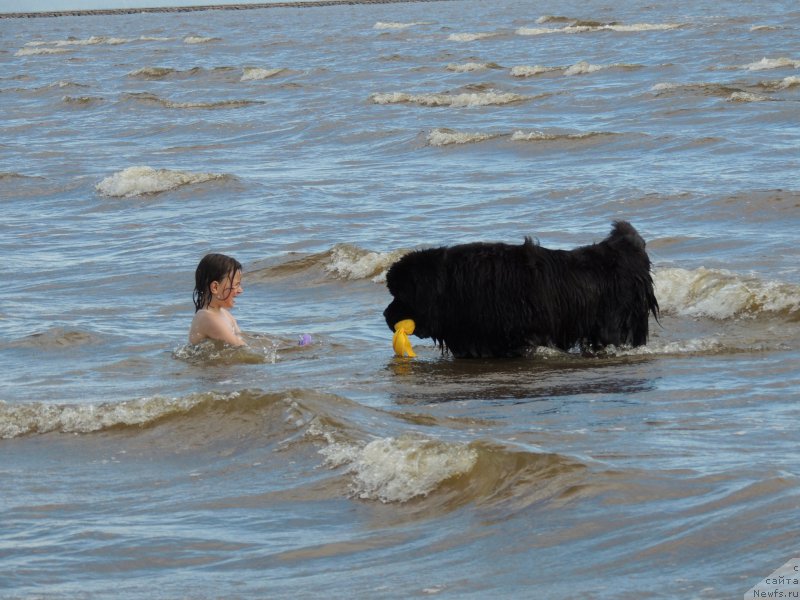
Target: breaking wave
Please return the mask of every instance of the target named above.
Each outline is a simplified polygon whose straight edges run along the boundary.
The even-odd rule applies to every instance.
[[[427,139],[427,143],[432,146],[442,146],[464,144],[480,142],[492,139],[498,137],[497,134],[470,132],[462,132],[444,128],[436,128],[429,132]]]
[[[769,101],[772,99],[764,95],[748,92],[735,92],[729,96],[728,101],[733,102],[740,102],[744,103],[751,102],[758,102]]]
[[[495,37],[499,35],[498,33],[488,32],[482,32],[480,33],[464,33],[450,34],[447,39],[450,41],[463,42],[469,42],[481,40],[490,38]]]
[[[14,55],[19,56],[51,55],[62,54],[69,52],[69,50],[65,48],[32,47],[30,48],[26,47],[18,50]]]
[[[193,35],[190,35],[183,38],[183,42],[186,44],[202,44],[214,42],[221,41],[221,38],[215,37],[209,37]]]
[[[674,95],[687,92],[693,94],[705,96],[713,96],[729,98],[733,95],[739,93],[747,93],[744,89],[725,84],[715,83],[687,83],[689,84],[665,82],[654,85],[650,91],[657,95]]]
[[[301,456],[309,456],[302,448],[315,448],[326,476],[344,483],[328,488],[360,500],[399,504],[424,500],[447,510],[472,502],[479,504],[501,503],[519,508],[547,499],[569,500],[575,485],[585,477],[587,469],[581,461],[557,454],[544,453],[530,447],[479,439],[464,439],[444,421],[436,428],[436,418],[425,421],[429,430],[422,433],[413,416],[367,407],[340,396],[302,389],[271,392],[244,390],[227,393],[206,392],[171,398],[159,396],[96,404],[0,403],[0,439],[47,434],[88,435],[118,431],[145,436],[142,441],[156,452],[165,452],[165,445],[183,452],[209,446],[209,441],[241,440],[251,437],[289,453],[298,448]],[[156,447],[146,441],[155,434],[161,442]]]
[[[710,318],[719,320],[739,318],[756,318],[764,316],[778,316],[794,321],[800,320],[800,286],[774,281],[767,281],[726,271],[701,267],[693,270],[677,268],[662,268],[654,271],[655,290],[662,312],[681,316]]]
[[[412,27],[422,25],[426,25],[430,23],[426,22],[385,22],[377,21],[373,27],[374,29],[379,30],[403,30]]]
[[[522,102],[532,99],[532,97],[509,92],[490,90],[489,91],[466,93],[457,93],[411,94],[402,92],[373,94],[369,99],[376,104],[395,104],[406,103],[432,107],[441,107],[445,106],[463,108],[468,108],[492,105],[504,105]]]
[[[97,404],[52,404],[42,403],[20,404],[10,404],[0,401],[0,439],[7,439],[26,435],[56,432],[86,434],[117,427],[143,427],[174,415],[184,414],[201,405],[227,401],[235,398],[238,394],[226,396],[207,393],[177,398],[152,397],[120,402]]]
[[[182,186],[229,179],[229,175],[209,173],[194,173],[165,169],[157,169],[147,166],[136,166],[127,168],[104,179],[95,186],[97,191],[103,195],[113,197],[128,197],[165,192]]]
[[[766,57],[756,62],[744,65],[740,68],[752,71],[769,70],[783,68],[800,68],[800,60],[796,60],[784,57],[774,59],[766,58]]]
[[[345,244],[337,244],[331,251],[325,266],[326,272],[338,279],[352,280],[369,279],[375,282],[385,282],[386,272],[389,267],[403,255],[406,251],[376,252],[362,249],[356,246]]]
[[[521,65],[513,67],[510,71],[510,75],[517,78],[535,76],[547,73],[560,72],[566,76],[583,75],[605,70],[618,69],[631,70],[641,68],[641,65],[634,64],[618,63],[604,65],[602,64],[592,64],[586,61],[582,61],[566,67],[534,65],[532,66]]]
[[[267,79],[282,73],[287,70],[283,68],[263,69],[265,68],[245,67],[240,81],[255,81]]]
[[[530,77],[538,75],[562,70],[562,67],[550,67],[537,65],[531,66],[520,65],[513,67],[510,71],[510,75],[514,77]]]
[[[498,64],[491,62],[483,63],[485,62],[468,62],[466,63],[451,63],[446,66],[446,69],[451,72],[462,73],[480,71],[484,70],[501,68]]]
[[[554,133],[542,131],[527,131],[517,130],[511,136],[511,140],[517,142],[542,142],[565,141],[581,141],[606,137],[614,137],[622,134],[612,132],[596,132],[592,131],[588,132],[570,133]]]
[[[176,109],[235,109],[264,104],[264,101],[244,100],[226,100],[210,102],[180,102],[164,99],[154,94],[147,92],[134,92],[125,94],[124,98],[136,101],[145,104],[161,106],[165,108]]]
[[[312,420],[305,435],[320,440],[322,446],[319,450],[329,468],[342,470],[349,478],[349,494],[356,499],[386,503],[406,503],[436,496],[435,502],[444,508],[454,508],[469,502],[481,504],[507,502],[523,506],[546,499],[567,495],[567,489],[585,474],[586,467],[578,461],[556,454],[539,453],[530,449],[478,440],[469,442],[438,439],[415,432],[409,432],[363,440],[349,439],[320,420]]]
[[[174,76],[192,76],[200,73],[204,70],[199,67],[183,70],[167,67],[143,67],[128,73],[128,77],[152,80],[156,80],[163,79]]]
[[[555,22],[559,23],[570,22],[570,24],[560,28],[544,27],[521,27],[516,30],[517,35],[527,36],[557,34],[571,34],[606,31],[626,33],[673,30],[686,26],[681,23],[641,23],[628,25],[614,22],[608,23],[567,19],[566,17],[545,17],[546,21],[537,20],[537,23],[542,24],[549,22]]]
[[[408,251],[404,250],[378,252],[370,251],[351,244],[337,244],[328,251],[297,256],[290,255],[289,259],[248,273],[248,277],[259,279],[268,279],[293,276],[317,270],[323,277],[348,281],[369,280],[378,283],[384,283],[387,269]]]
[[[376,439],[367,443],[346,443],[336,442],[333,437],[312,428],[309,433],[323,436],[329,443],[319,451],[325,456],[326,464],[331,467],[347,466],[347,472],[352,475],[351,492],[356,497],[367,500],[378,500],[382,502],[405,502],[419,496],[427,496],[443,482],[470,472],[477,462],[477,451],[465,443],[450,443],[409,435]]]

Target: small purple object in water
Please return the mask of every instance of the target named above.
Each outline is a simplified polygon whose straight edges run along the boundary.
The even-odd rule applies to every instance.
[[[310,344],[314,342],[310,334],[303,334],[299,339],[299,346],[305,346]]]

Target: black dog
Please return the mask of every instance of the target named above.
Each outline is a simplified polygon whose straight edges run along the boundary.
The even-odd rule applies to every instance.
[[[650,312],[657,320],[659,308],[654,293],[649,260],[643,239],[628,222],[614,222],[611,234],[602,242],[566,251],[546,249],[526,238],[523,244],[477,243],[412,251],[393,264],[386,275],[387,286],[394,299],[383,313],[390,330],[401,320],[412,319],[415,323],[415,336],[433,339],[443,351],[449,350],[455,357],[505,357],[522,355],[531,347],[548,346],[567,351],[577,346],[583,349],[595,350],[611,344],[637,346],[645,344],[648,337],[648,320]]]

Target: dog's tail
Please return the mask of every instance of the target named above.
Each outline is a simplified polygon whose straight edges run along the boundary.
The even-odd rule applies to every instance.
[[[624,240],[631,244],[638,249],[644,250],[646,246],[644,239],[639,234],[635,228],[628,221],[615,221],[612,225],[612,229],[607,239],[612,244],[619,241]]]
[[[646,261],[646,278],[641,288],[644,294],[644,302],[646,303],[647,309],[653,316],[660,326],[660,308],[654,292],[654,287],[650,271],[651,265],[649,258],[646,254],[646,242],[629,222],[625,221],[614,221],[607,240],[611,246],[619,248],[619,244],[628,244],[643,254]]]

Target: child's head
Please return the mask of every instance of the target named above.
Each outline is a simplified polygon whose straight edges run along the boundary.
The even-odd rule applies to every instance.
[[[196,312],[206,307],[210,304],[215,293],[222,296],[220,299],[226,299],[233,293],[235,276],[242,270],[242,266],[235,258],[222,254],[213,253],[205,255],[198,265],[195,274],[195,286],[193,297]],[[217,288],[216,292],[212,291],[212,287]]]

